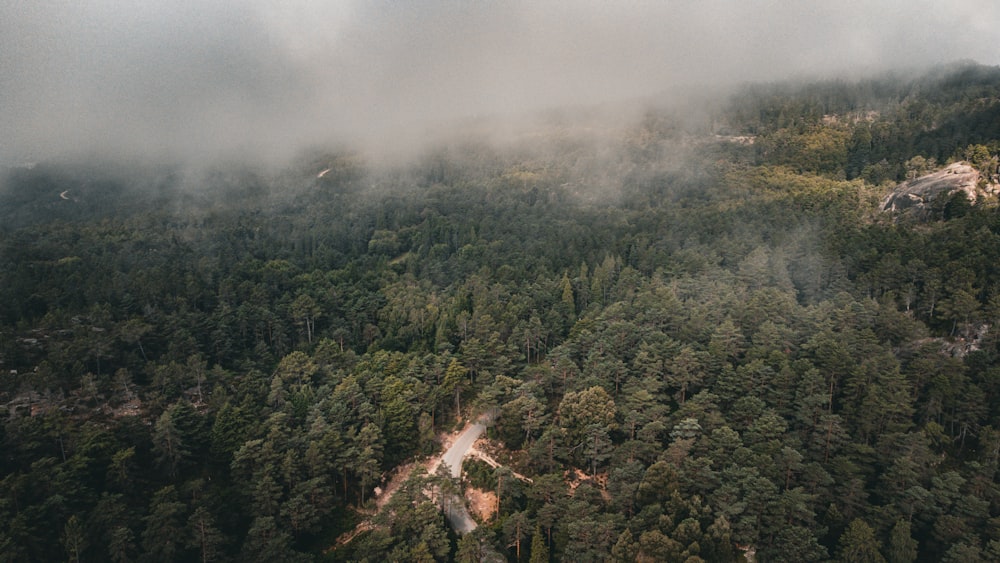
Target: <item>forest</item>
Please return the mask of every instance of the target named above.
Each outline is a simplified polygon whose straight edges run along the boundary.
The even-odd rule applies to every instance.
[[[751,84],[694,112],[656,104],[624,123],[575,125],[570,111],[540,122],[530,134],[499,142],[467,135],[436,144],[410,159],[381,163],[349,150],[312,151],[279,168],[224,162],[195,175],[171,166],[101,162],[46,162],[4,170],[0,203],[0,561],[550,561],[805,562],[1000,561],[1000,207],[995,193],[1000,149],[1000,68],[962,63],[923,72],[849,80]],[[463,479],[416,471],[366,529],[346,543],[336,540],[374,512],[376,492],[397,467],[441,452],[438,436],[491,412],[487,441],[500,466],[468,461]],[[961,160],[980,172],[980,197],[941,196],[920,216],[880,212],[879,204],[897,185]],[[456,535],[429,489],[484,490],[496,495],[496,510],[471,533]]]

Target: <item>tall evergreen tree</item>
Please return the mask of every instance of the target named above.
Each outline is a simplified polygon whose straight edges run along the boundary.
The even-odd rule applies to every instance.
[[[838,559],[847,563],[885,563],[885,559],[880,552],[880,546],[871,527],[864,521],[856,518],[851,522],[838,541]]]

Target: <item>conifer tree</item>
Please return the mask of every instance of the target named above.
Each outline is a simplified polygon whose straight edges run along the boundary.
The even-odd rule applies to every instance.
[[[918,554],[918,542],[911,535],[911,527],[909,521],[900,518],[894,525],[890,534],[890,542],[887,554],[887,559],[888,563],[912,563],[916,558]]]
[[[879,551],[879,543],[871,527],[861,519],[857,518],[850,522],[849,526],[841,536],[839,541],[838,560],[847,563],[886,563],[886,560]]]
[[[548,563],[550,558],[548,545],[546,543],[544,535],[542,534],[540,526],[536,524],[534,534],[532,535],[530,551],[530,563]]]

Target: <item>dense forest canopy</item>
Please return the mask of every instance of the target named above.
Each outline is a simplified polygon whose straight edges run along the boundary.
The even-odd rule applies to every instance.
[[[987,561],[1000,559],[1000,337],[1000,209],[993,194],[1000,150],[1000,69],[967,63],[913,76],[747,86],[730,99],[682,114],[664,106],[615,127],[571,127],[571,114],[510,141],[444,141],[409,161],[375,162],[354,151],[312,152],[279,169],[227,163],[193,172],[169,166],[45,162],[7,170],[0,196],[0,377],[0,560],[149,561],[437,560],[738,561],[752,550],[759,561]],[[418,471],[359,535],[337,545],[337,538],[373,513],[373,496],[396,466],[437,453],[437,436],[487,412],[497,415],[487,434],[501,467],[471,462],[462,483]],[[920,217],[879,213],[879,204],[897,185],[959,160],[980,173],[980,198],[941,197]],[[456,536],[427,489],[469,486],[496,494],[496,510],[472,533]]]

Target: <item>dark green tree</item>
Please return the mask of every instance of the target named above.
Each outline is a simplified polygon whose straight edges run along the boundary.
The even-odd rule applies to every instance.
[[[150,504],[149,512],[144,519],[145,527],[142,536],[143,560],[154,561],[172,561],[180,559],[187,535],[184,524],[185,505],[179,501],[176,489],[172,485],[163,488],[155,493]]]
[[[880,554],[880,546],[871,527],[861,519],[853,519],[838,541],[838,550],[837,554],[840,561],[855,563],[861,562],[874,563],[883,563],[887,560]]]
[[[889,543],[886,560],[890,563],[911,563],[916,560],[918,553],[918,542],[911,535],[911,526],[909,520],[899,519],[893,527],[890,533]]]

